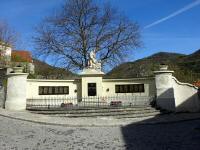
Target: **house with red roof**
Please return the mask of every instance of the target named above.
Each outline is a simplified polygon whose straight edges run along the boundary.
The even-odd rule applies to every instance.
[[[29,73],[34,74],[34,68],[32,56],[30,51],[22,50],[12,50],[11,46],[5,45],[0,44],[0,67],[3,68],[12,68],[18,66],[22,66],[25,72]]]
[[[11,55],[11,61],[18,62],[25,62],[32,63],[33,62],[31,54],[29,51],[21,50],[12,50]]]
[[[192,84],[195,85],[195,86],[200,88],[200,80],[197,81]]]

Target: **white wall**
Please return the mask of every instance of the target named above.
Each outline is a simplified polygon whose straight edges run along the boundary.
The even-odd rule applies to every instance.
[[[96,95],[97,94],[96,96],[103,96],[102,93],[103,95],[102,90],[103,90],[102,83],[102,76],[90,77],[83,76],[81,80],[82,84],[81,83],[82,88],[81,86],[82,92],[81,90],[82,94],[82,97],[87,97],[88,95],[88,83],[96,83],[96,93],[97,91]]]
[[[77,90],[77,82],[74,80],[54,80],[38,79],[28,79],[27,82],[27,99],[36,98],[56,98],[73,97],[77,97],[77,92],[74,91]],[[69,94],[65,95],[39,95],[39,86],[69,86]]]
[[[82,79],[82,83],[81,85],[81,80],[56,80],[36,79],[28,79],[27,82],[27,98],[29,99],[34,98],[53,97],[63,97],[63,95],[39,95],[39,86],[69,86],[69,95],[65,95],[65,96],[70,97],[77,97],[77,95],[81,96],[87,96],[87,84],[90,83],[97,83],[97,96],[115,96],[119,95],[119,96],[123,95],[144,96],[155,96],[155,83],[154,78],[144,78],[124,79],[103,79],[103,81],[101,77],[83,77]],[[139,93],[115,93],[115,85],[119,85],[122,84],[144,84],[145,92]],[[109,91],[106,90],[109,89]],[[77,90],[77,92],[74,91]]]
[[[155,96],[156,92],[155,94],[155,83],[154,78],[134,78],[132,79],[103,79],[103,96],[118,96],[116,95],[120,96],[124,95],[131,96],[131,95],[136,96]],[[145,92],[139,93],[115,93],[115,85],[119,85],[122,84],[144,84]],[[109,91],[106,90],[109,89]]]
[[[145,96],[143,97],[154,96],[157,94],[158,98],[157,103],[164,109],[171,110],[179,112],[187,111],[192,112],[200,111],[200,103],[198,95],[198,89],[190,84],[186,84],[178,82],[174,76],[164,74],[160,74],[156,76],[157,86],[156,90],[155,79],[153,78],[144,78],[122,79],[102,79],[102,77],[83,77],[78,80],[49,80],[27,79],[27,99],[51,99],[56,98],[54,99],[77,98],[87,96],[87,83],[97,83],[97,96],[106,96],[110,97],[115,96]],[[39,95],[39,86],[69,86],[69,95]],[[115,85],[120,85],[120,84],[124,85],[125,84],[144,84],[145,92],[139,93],[115,93]],[[171,100],[175,101],[175,107],[167,104],[171,104]],[[166,89],[164,93],[162,92],[164,87]],[[159,103],[159,98],[160,100],[161,103]],[[170,86],[167,85],[170,83]],[[172,89],[172,92],[169,90]],[[77,92],[74,91],[77,90]],[[161,79],[162,76],[162,81]],[[157,93],[156,92],[157,89]]]
[[[27,98],[27,104],[40,105],[57,105],[59,108],[62,103],[68,103],[77,104],[77,81],[75,80],[55,80],[37,79],[28,79],[27,82],[27,95],[26,100]],[[69,86],[69,94],[57,95],[39,95],[39,86]],[[34,99],[34,101],[32,104],[31,99]]]
[[[179,82],[175,77],[172,77],[173,82],[174,94],[175,98],[176,112],[196,112],[200,111],[200,100],[198,96],[198,88],[190,84],[184,83]]]

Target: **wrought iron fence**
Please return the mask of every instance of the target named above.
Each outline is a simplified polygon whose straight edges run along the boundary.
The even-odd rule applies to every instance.
[[[120,107],[124,107],[141,106],[145,106],[150,105],[150,103],[154,101],[154,97],[152,96],[112,96],[100,97],[96,96],[98,97],[81,97],[83,98],[71,97],[62,98],[54,97],[49,97],[37,98],[27,99],[27,105],[26,103],[27,109],[38,109],[42,110],[47,109],[78,109],[83,108],[81,109],[94,108],[101,108]]]

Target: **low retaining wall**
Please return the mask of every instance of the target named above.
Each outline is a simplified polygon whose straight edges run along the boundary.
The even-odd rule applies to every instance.
[[[156,92],[157,100],[156,98],[156,103],[158,107],[158,108],[174,112],[200,112],[200,101],[199,92],[198,88],[190,84],[186,83],[182,83],[180,82],[173,76],[172,75],[174,71],[167,70],[167,68],[162,69],[161,67],[160,71],[155,71]]]
[[[200,111],[200,99],[198,95],[198,88],[193,85],[186,83],[182,83],[178,81],[175,77],[172,77],[172,81],[173,85],[174,93],[175,102],[176,112],[196,112]]]

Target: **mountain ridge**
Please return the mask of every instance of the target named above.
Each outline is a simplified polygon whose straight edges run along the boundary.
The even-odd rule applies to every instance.
[[[152,55],[135,61],[122,63],[114,68],[109,72],[104,75],[104,78],[112,79],[113,78],[122,78],[120,79],[127,78],[149,77],[155,76],[154,75],[153,71],[158,70],[160,64],[165,64],[169,66],[169,70],[173,70],[174,72],[174,76],[179,80],[183,82],[187,82],[192,83],[198,80],[200,80],[200,49],[190,54],[189,55],[169,52],[159,52]],[[65,69],[52,66],[46,63],[36,59],[34,59],[35,70],[37,78],[52,79],[73,79],[79,76],[78,75],[78,74],[73,73],[70,71]]]
[[[197,80],[200,79],[200,69],[199,71],[200,65],[200,50],[198,50],[193,53],[188,55],[184,54],[175,53],[167,52],[159,52],[147,57],[131,62],[127,62],[120,65],[114,68],[109,72],[105,75],[105,78],[124,78],[143,77],[154,76],[153,71],[158,70],[160,64],[165,64],[169,66],[169,70],[173,70],[175,71],[174,76],[180,80],[180,81],[192,83]],[[127,73],[125,75],[124,71],[125,72]]]

